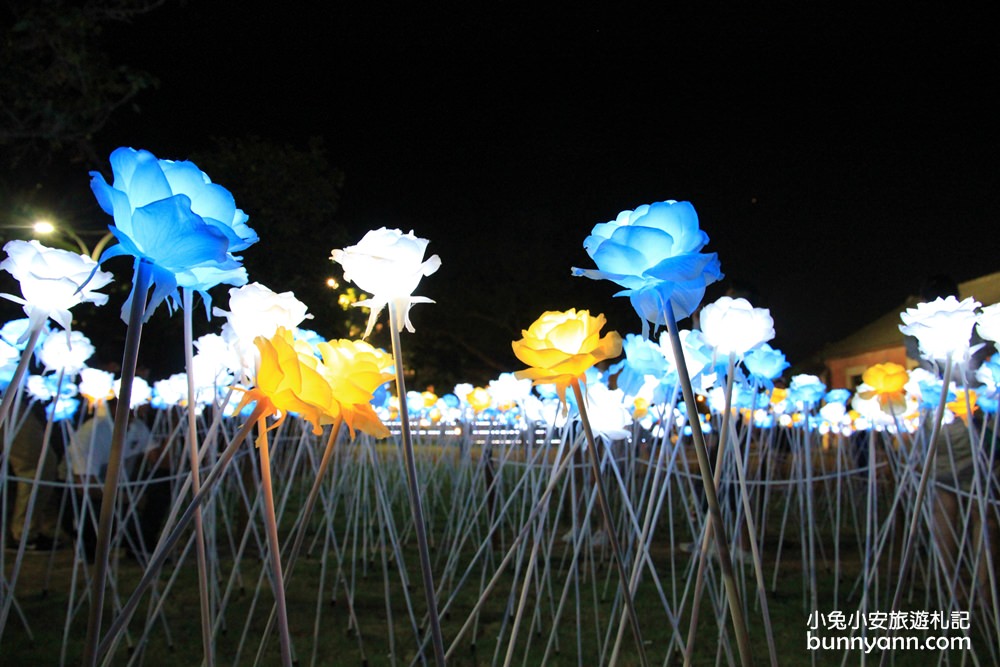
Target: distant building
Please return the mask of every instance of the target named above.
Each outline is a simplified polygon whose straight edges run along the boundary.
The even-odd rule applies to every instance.
[[[826,369],[829,386],[853,389],[860,383],[863,372],[872,364],[892,362],[911,368],[917,364],[906,356],[903,334],[899,331],[900,313],[918,303],[918,297],[912,296],[898,307],[844,338],[825,347],[821,354]],[[971,296],[985,306],[1000,302],[1000,271],[959,284],[960,297],[964,299]]]

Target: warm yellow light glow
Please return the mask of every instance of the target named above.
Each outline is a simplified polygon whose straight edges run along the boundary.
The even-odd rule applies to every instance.
[[[33,229],[35,233],[40,234],[49,234],[53,233],[56,229],[54,225],[50,222],[45,220],[37,220],[33,225]]]
[[[338,281],[335,278],[331,277],[326,280],[326,285],[331,289],[337,289],[340,285]]]

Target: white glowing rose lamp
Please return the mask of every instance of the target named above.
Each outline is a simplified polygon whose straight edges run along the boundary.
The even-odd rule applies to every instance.
[[[108,296],[96,291],[112,281],[112,274],[99,270],[96,262],[88,256],[46,247],[34,240],[30,241],[14,240],[3,246],[8,256],[0,264],[0,269],[8,271],[19,283],[22,297],[4,293],[0,297],[19,303],[28,317],[29,324],[17,343],[26,343],[19,362],[9,382],[14,389],[5,393],[0,408],[0,427],[5,422],[17,397],[32,354],[49,318],[67,330],[71,328],[72,318],[69,309],[81,303],[87,302],[101,305],[107,302]]]
[[[148,382],[142,377],[137,376],[133,379],[133,383],[130,400],[130,408],[134,409],[150,402],[152,395],[152,389]],[[121,381],[120,378],[114,380],[112,388],[115,398],[120,398],[120,387]]]
[[[701,328],[705,341],[715,349],[717,354],[724,357],[734,354],[739,358],[756,347],[774,338],[775,334],[772,318],[768,309],[753,307],[747,299],[724,296],[704,307],[700,316]]]
[[[0,296],[21,304],[32,325],[36,326],[49,317],[65,329],[71,329],[72,318],[69,309],[81,303],[92,303],[100,306],[107,302],[108,296],[97,291],[112,281],[112,274],[98,269],[98,264],[90,257],[64,250],[47,247],[35,240],[29,241],[13,240],[3,247],[8,256],[0,264],[0,269],[6,270],[19,282],[23,299],[6,293]]]
[[[359,301],[351,305],[367,307],[371,310],[364,337],[371,333],[379,313],[386,306],[394,303],[399,305],[402,316],[396,326],[400,331],[404,325],[411,334],[414,330],[409,318],[409,308],[416,303],[431,303],[431,299],[412,295],[422,277],[430,275],[437,271],[441,264],[440,256],[434,255],[424,261],[428,240],[416,237],[412,230],[405,235],[398,229],[391,230],[384,228],[369,231],[358,244],[342,249],[334,249],[331,253],[331,259],[342,266],[345,278],[373,296],[369,299]]]
[[[79,331],[67,331],[56,331],[46,337],[38,349],[38,358],[48,371],[61,371],[68,376],[74,376],[86,367],[86,361],[94,354],[95,349],[89,338]]]
[[[518,380],[513,373],[501,373],[496,380],[490,380],[489,385],[489,392],[493,397],[495,402],[500,405],[521,404],[531,395],[532,383],[530,379]]]
[[[111,373],[99,369],[89,368],[83,368],[80,373],[80,380],[78,384],[79,393],[87,398],[91,404],[104,402],[114,397],[114,377]]]
[[[213,314],[227,318],[222,328],[222,339],[237,351],[245,377],[253,377],[256,372],[258,351],[253,342],[257,336],[272,338],[280,326],[293,331],[302,321],[314,317],[307,313],[307,306],[295,297],[292,291],[277,293],[257,282],[229,290],[229,312],[214,307]]]
[[[442,263],[437,255],[423,260],[428,241],[417,237],[411,232],[404,234],[399,230],[391,230],[384,228],[367,232],[357,245],[331,251],[331,259],[342,266],[345,278],[371,294],[371,298],[352,304],[371,308],[364,337],[371,333],[381,310],[388,305],[393,357],[396,361],[396,395],[400,397],[400,420],[402,445],[409,495],[428,610],[430,634],[436,662],[442,666],[445,662],[444,646],[434,593],[435,586],[431,564],[409,425],[400,334],[404,326],[411,334],[414,330],[408,313],[414,303],[428,303],[430,299],[411,295],[423,276],[432,275]]]
[[[954,295],[946,298],[939,298],[932,302],[919,303],[915,308],[909,308],[900,315],[903,324],[898,327],[903,334],[915,337],[918,341],[920,350],[924,357],[938,361],[949,358],[962,359],[969,350],[972,329],[977,320],[976,309],[981,305],[971,297],[959,301]]]
[[[982,339],[996,342],[1000,341],[1000,302],[983,308],[977,319],[977,323],[976,330]]]
[[[178,373],[154,383],[154,393],[160,405],[167,406],[179,406],[184,404],[187,399],[187,378],[185,373]]]
[[[587,411],[593,433],[607,440],[616,440],[629,438],[630,428],[633,420],[632,415],[625,404],[624,392],[619,389],[610,389],[602,383],[596,383],[587,387]]]

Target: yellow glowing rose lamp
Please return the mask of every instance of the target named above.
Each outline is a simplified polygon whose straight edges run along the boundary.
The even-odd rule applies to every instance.
[[[515,356],[529,367],[514,374],[519,379],[530,379],[535,384],[554,383],[561,399],[565,401],[565,390],[573,381],[583,377],[586,371],[599,362],[619,356],[622,349],[621,335],[613,331],[601,337],[600,332],[606,323],[604,315],[593,316],[586,310],[571,309],[566,311],[546,311],[526,330],[522,330],[522,339],[511,343]]]
[[[492,398],[487,390],[481,387],[477,387],[466,396],[466,400],[477,414],[490,407],[492,403]]]
[[[869,389],[859,389],[858,395],[867,401],[876,396],[879,403],[883,408],[890,407],[897,413],[901,413],[905,408],[905,386],[909,378],[907,371],[902,365],[889,362],[882,364],[876,364],[868,368],[862,376],[862,381]]]
[[[946,407],[956,416],[966,420],[971,412],[974,412],[976,408],[977,396],[974,390],[959,391],[955,400],[947,403]],[[966,400],[966,393],[968,396],[968,404]]]
[[[323,362],[320,366],[323,376],[329,384],[334,398],[340,406],[341,413],[352,434],[358,429],[377,438],[385,437],[389,434],[388,430],[380,421],[371,404],[373,393],[381,386],[392,378],[393,360],[391,356],[363,341],[342,339],[319,343],[317,347],[322,355]]]
[[[296,412],[313,425],[314,434],[322,433],[322,425],[333,423],[340,413],[339,406],[334,399],[330,385],[318,369],[319,361],[312,353],[311,348],[302,341],[295,341],[291,331],[280,326],[271,339],[259,335],[254,341],[260,355],[256,376],[256,388],[248,393],[257,399],[269,401],[274,410],[282,413],[281,422],[287,412]]]

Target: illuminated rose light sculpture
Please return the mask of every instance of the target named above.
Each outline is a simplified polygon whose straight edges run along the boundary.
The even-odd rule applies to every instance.
[[[944,361],[943,377],[947,383],[952,376],[953,365],[957,365],[962,376],[966,359],[969,354],[972,329],[977,323],[977,310],[981,304],[971,297],[959,301],[954,295],[928,302],[920,303],[900,314],[902,323],[899,327],[902,334],[916,337],[922,355],[935,363]],[[941,391],[935,412],[926,450],[926,456],[912,507],[922,507],[937,456],[941,438],[939,438],[949,391]],[[900,573],[893,598],[891,609],[898,609],[902,601],[906,578],[905,573],[909,568],[916,541],[920,512],[914,512],[906,532],[899,567]]]
[[[222,341],[236,351],[240,366],[232,369],[235,373],[253,378],[259,353],[254,341],[259,337],[271,338],[280,327],[293,330],[305,320],[313,317],[308,311],[307,306],[291,292],[277,293],[257,282],[229,290],[229,311],[216,307],[213,313],[226,319],[221,334]],[[226,355],[232,364],[235,360],[230,355]]]
[[[807,411],[817,406],[827,393],[827,387],[817,376],[809,374],[798,374],[792,377],[788,390],[787,398],[799,411]]]
[[[0,409],[0,426],[4,423],[15,400],[32,354],[47,326],[47,320],[51,319],[66,330],[71,329],[72,317],[69,309],[81,303],[106,304],[108,296],[97,291],[112,281],[112,274],[98,270],[97,263],[88,256],[63,250],[45,247],[37,241],[17,241],[9,241],[4,247],[7,256],[0,264],[0,269],[8,271],[19,283],[22,296],[0,294],[4,298],[21,304],[28,320],[23,331],[15,343],[24,345],[19,363],[11,377],[10,384],[14,389],[5,392]]]
[[[146,319],[164,299],[168,298],[175,307],[178,303],[176,288],[183,287],[200,292],[207,298],[207,290],[221,283],[241,285],[247,282],[246,271],[233,253],[244,250],[258,240],[256,233],[247,225],[248,216],[237,207],[231,193],[225,188],[212,182],[207,175],[190,162],[158,159],[148,151],[122,147],[112,153],[110,159],[114,179],[110,186],[100,172],[91,172],[91,187],[102,209],[114,217],[115,225],[110,229],[119,243],[105,251],[100,262],[119,255],[132,255],[138,266],[143,260],[151,263],[154,291],[147,308]],[[127,301],[122,313],[125,320],[129,305]]]
[[[882,364],[876,364],[865,370],[862,376],[862,383],[857,390],[857,396],[865,400],[876,399],[883,410],[898,417],[906,411],[906,395],[905,388],[909,380],[909,376],[905,368],[898,364],[890,362]]]
[[[725,365],[726,384],[721,396],[717,388],[712,394],[721,408],[723,417],[715,464],[713,481],[715,486],[719,486],[726,450],[731,447],[739,447],[739,441],[731,442],[730,426],[733,415],[734,393],[737,389],[736,380],[739,375],[741,385],[745,382],[737,366],[737,362],[775,336],[774,323],[768,309],[755,307],[746,299],[724,296],[702,308],[700,315],[701,336],[712,349],[713,360],[721,366]],[[772,657],[775,651],[767,604],[766,589],[763,577],[759,550],[755,536],[757,532],[747,487],[742,453],[738,451],[733,458],[736,468],[746,530],[756,577],[758,598],[763,610],[764,627]],[[702,536],[702,544],[699,554],[699,572],[704,569],[712,533],[721,525],[713,521]],[[755,395],[748,393],[751,403],[756,400]],[[700,597],[700,590],[696,588],[696,597]],[[701,584],[700,576],[696,586]]]
[[[741,358],[753,349],[774,338],[775,334],[772,318],[768,309],[753,307],[747,299],[724,296],[702,308],[700,319],[700,327],[706,342],[713,346],[719,356],[727,357],[732,354],[737,358]]]
[[[56,420],[68,418],[75,411],[79,404],[75,397],[77,393],[77,387],[72,381],[86,366],[86,362],[96,351],[88,337],[78,330],[65,330],[49,334],[37,349],[38,359],[48,372],[55,373],[46,377],[48,382],[55,381],[53,397],[56,401],[47,407],[47,414]],[[31,381],[29,377],[29,390]]]
[[[322,358],[321,372],[330,385],[342,418],[352,434],[359,430],[376,438],[384,438],[390,434],[375,412],[372,402],[375,391],[393,378],[394,362],[392,356],[364,341],[342,339],[322,342],[317,345]]]
[[[674,318],[683,319],[695,310],[703,297],[706,285],[723,278],[716,253],[702,253],[710,238],[699,227],[698,217],[691,203],[669,200],[622,211],[614,220],[596,225],[584,242],[584,248],[597,266],[597,270],[572,268],[573,275],[609,280],[625,288],[614,296],[628,296],[634,308],[643,320],[643,335],[648,335],[648,323],[666,326],[668,315],[666,311],[669,303]]]
[[[66,380],[59,374],[52,374],[48,375],[30,375],[25,384],[26,389],[33,399],[44,402],[74,398],[78,392],[77,386],[72,381]]]
[[[633,415],[625,404],[625,393],[620,389],[611,389],[602,383],[597,383],[588,387],[587,396],[588,402],[588,414],[594,434],[607,441],[627,439],[630,435],[630,427],[633,421]]]
[[[85,368],[81,370],[78,386],[80,394],[87,398],[91,409],[98,403],[105,402],[115,397],[114,382],[114,376],[110,372],[93,368]]]
[[[701,252],[710,239],[699,227],[698,217],[691,203],[668,200],[623,211],[612,221],[596,225],[584,242],[584,248],[597,266],[597,270],[572,268],[573,275],[609,280],[625,288],[615,296],[628,296],[643,323],[643,336],[648,337],[650,325],[666,325],[674,358],[684,358],[676,320],[689,316],[702,300],[706,286],[723,277],[717,254]],[[751,663],[749,638],[724,534],[718,529],[716,539],[729,606],[735,629],[741,661],[745,664]],[[704,438],[697,420],[692,420],[692,434],[709,511],[715,523],[721,528],[721,515]],[[678,376],[688,414],[697,414],[697,404],[685,363],[678,361]]]
[[[586,371],[599,362],[617,357],[621,354],[622,341],[617,332],[610,332],[601,338],[600,333],[606,323],[605,315],[591,316],[589,311],[572,309],[566,311],[546,311],[527,330],[523,330],[521,339],[512,343],[514,355],[530,368],[514,372],[517,379],[530,379],[534,384],[551,383],[555,385],[561,399],[565,400],[566,389],[585,376]]]
[[[48,248],[36,241],[26,241],[14,240],[3,246],[7,256],[0,264],[0,269],[6,270],[19,282],[23,298],[8,294],[0,295],[22,305],[29,320],[29,328],[21,338],[26,338],[45,318],[50,318],[64,329],[71,329],[72,316],[69,310],[81,302],[104,306],[109,296],[97,291],[111,282],[113,278],[112,274],[99,270],[96,262],[88,256],[59,249]]]
[[[256,388],[247,393],[247,400],[252,398],[269,403],[268,414],[280,414],[279,424],[290,413],[296,413],[313,425],[313,433],[320,434],[324,425],[332,424],[339,412],[328,383],[319,369],[320,362],[308,344],[294,340],[292,332],[280,326],[270,339],[259,335],[254,342],[260,354],[256,372]]]
[[[140,377],[136,377],[133,382],[132,389],[130,393],[129,407],[133,409],[149,404],[151,400],[153,391],[152,388],[146,380]],[[121,379],[114,379],[112,390],[116,399],[121,399]]]
[[[626,359],[613,367],[611,371],[620,371],[617,377],[617,387],[621,388],[627,396],[638,397],[646,386],[655,383],[655,396],[658,403],[666,400],[664,386],[667,380],[668,370],[668,363],[660,347],[657,343],[636,334],[627,334],[623,340],[622,345]]]
[[[370,313],[364,337],[370,335],[379,314],[384,307],[395,304],[400,316],[396,325],[400,331],[404,325],[409,332],[415,332],[408,316],[411,306],[416,303],[433,303],[429,298],[411,295],[422,278],[436,272],[442,263],[439,256],[434,254],[424,262],[424,256],[429,240],[416,237],[412,230],[405,235],[398,229],[391,230],[384,228],[369,231],[358,244],[342,249],[336,249],[331,252],[331,259],[342,266],[345,278],[373,296],[369,299],[356,302],[352,306],[370,308]]]
[[[400,334],[404,327],[413,334],[414,330],[408,312],[414,303],[430,303],[431,299],[412,295],[421,279],[436,272],[442,263],[436,254],[424,261],[428,240],[416,237],[412,231],[404,235],[401,230],[382,228],[367,232],[357,245],[331,250],[331,260],[342,265],[344,277],[373,296],[352,305],[369,307],[371,311],[364,336],[370,335],[380,311],[388,305],[393,356],[396,362],[397,395],[400,399],[400,423],[405,466],[412,514],[414,519],[424,588],[428,607],[430,631],[436,662],[443,667],[446,661],[428,545],[412,444],[404,378]]]
[[[89,338],[80,331],[59,331],[49,335],[38,349],[38,358],[48,371],[56,372],[60,371],[71,377],[77,375],[86,365],[86,361],[94,354],[95,349]]]
[[[476,415],[488,409],[493,405],[493,398],[488,389],[481,387],[476,387],[470,391],[465,395],[464,399]]]
[[[750,374],[751,379],[764,386],[769,390],[773,389],[773,381],[779,377],[790,365],[787,361],[785,355],[779,350],[773,349],[768,343],[762,343],[744,356],[744,365]]]
[[[239,258],[231,253],[245,249],[258,238],[246,224],[247,216],[237,208],[229,191],[215,184],[191,163],[157,159],[151,152],[123,147],[115,150],[110,157],[113,181],[110,185],[99,172],[91,172],[91,188],[101,208],[115,219],[111,231],[118,243],[103,252],[100,262],[119,256],[133,256],[134,273],[131,291],[121,313],[128,326],[122,365],[122,396],[131,395],[142,325],[165,299],[172,308],[179,304],[178,287],[184,287],[186,357],[191,355],[190,313],[193,290],[202,293],[208,305],[207,290],[218,283],[244,284],[247,276]],[[128,420],[128,400],[118,405],[97,535],[95,556],[98,566],[92,581],[91,605],[83,665],[96,665],[113,507],[120,472],[123,443]],[[211,620],[207,593],[207,567],[202,534],[197,520],[199,575],[201,586],[202,636],[206,662],[212,664]],[[189,416],[189,447],[195,491],[199,491],[197,451],[193,414]],[[189,383],[189,396],[194,393]]]
[[[899,327],[902,334],[917,337],[921,353],[930,360],[943,361],[950,357],[957,361],[969,351],[972,328],[977,322],[976,310],[981,304],[970,297],[960,301],[952,296],[945,298],[939,298],[932,302],[919,303],[915,308],[909,308],[900,315],[903,322]]]
[[[551,383],[555,385],[561,401],[565,402],[567,388],[572,387],[587,441],[591,471],[607,534],[610,540],[627,614],[642,664],[648,664],[637,616],[628,584],[629,578],[624,566],[623,553],[615,531],[615,526],[601,476],[600,462],[603,458],[603,449],[599,452],[586,407],[586,398],[580,381],[595,364],[619,356],[622,350],[622,339],[617,332],[612,331],[602,337],[601,331],[606,323],[604,315],[591,316],[588,310],[571,309],[566,311],[546,311],[522,333],[522,338],[512,342],[512,349],[516,357],[529,368],[514,372],[517,379],[529,379],[535,384]],[[529,573],[525,575],[525,587],[531,578],[530,569],[536,560],[533,556],[529,561]],[[513,647],[517,632],[516,626],[511,632],[509,655]],[[623,408],[622,412],[630,421],[630,416]]]

